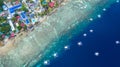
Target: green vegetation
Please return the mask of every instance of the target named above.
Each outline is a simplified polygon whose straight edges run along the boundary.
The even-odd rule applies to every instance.
[[[14,18],[15,17],[19,16],[19,14],[14,14]]]
[[[59,6],[58,2],[55,3],[55,8]]]
[[[18,29],[13,31],[15,32],[19,31],[18,32],[22,30],[25,30],[23,31],[27,30],[28,27],[26,25],[20,24],[24,22],[24,20],[18,20],[17,22],[17,18],[20,18],[16,16],[19,16],[19,14],[17,14],[19,10],[20,13],[22,11],[29,12],[29,11],[26,4],[22,4],[22,7],[21,8],[16,10],[14,15],[15,16],[11,18],[13,19],[11,19],[13,23],[14,24],[14,22],[18,23],[18,25],[13,25],[16,26],[14,27]],[[41,13],[37,13],[36,11],[35,16],[42,16],[40,17],[47,15],[51,12],[54,11],[52,10],[60,5],[56,2],[52,8],[50,4],[50,2],[53,0],[40,0],[40,5],[39,3],[40,7],[42,4],[43,10],[41,8],[42,12]],[[7,22],[7,18],[3,17],[0,17],[0,41],[2,41],[4,39],[3,36],[4,38],[3,34],[6,36],[10,37],[10,34],[11,28],[9,24],[10,23],[5,23]],[[1,0],[0,1],[0,12],[4,11],[3,10],[2,6],[3,4],[3,2],[4,0]],[[19,0],[8,0],[6,2],[7,4],[8,1],[11,2],[12,3],[16,1],[21,1]],[[31,0],[27,0],[28,2],[32,3],[35,1]],[[29,5],[28,7],[30,7]]]
[[[9,24],[5,23],[1,25],[0,26],[0,32],[4,33],[5,34],[9,32],[11,28]]]
[[[25,24],[24,29],[24,31],[27,30],[27,26]]]
[[[34,1],[32,0],[30,0],[30,3],[34,3]]]
[[[28,12],[28,10],[23,3],[22,6],[20,10],[23,11]]]
[[[12,17],[14,18],[10,19],[14,22],[17,20],[16,17]]]
[[[3,10],[2,5],[4,4],[3,1],[5,0],[0,0],[0,10]]]
[[[45,11],[41,13],[38,13],[38,16],[44,17],[43,16],[48,14],[48,10]]]
[[[20,30],[23,28],[20,26],[17,27],[19,31]]]
[[[4,22],[6,22],[7,19],[3,17],[0,17],[0,24]]]

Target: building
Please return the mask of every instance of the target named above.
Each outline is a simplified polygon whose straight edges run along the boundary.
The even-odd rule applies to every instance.
[[[9,25],[11,26],[11,30],[14,31],[15,29],[13,22],[11,21],[11,17],[9,17],[11,16],[7,17]]]

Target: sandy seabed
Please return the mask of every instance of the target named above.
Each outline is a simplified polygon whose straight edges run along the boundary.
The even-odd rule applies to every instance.
[[[91,13],[94,11],[94,7],[98,6],[96,5],[101,5],[106,3],[106,2],[110,0],[108,0],[102,1],[104,0],[69,0],[69,1],[62,3],[62,6],[58,8],[56,12],[49,16],[47,16],[46,21],[42,22],[40,25],[36,26],[34,30],[33,31],[26,34],[24,31],[22,36],[18,35],[15,39],[8,42],[5,46],[0,48],[0,67],[23,67],[23,66],[27,67],[31,67],[31,65],[29,65],[36,56],[40,55],[39,57],[43,55],[41,54],[45,51],[43,50],[47,50],[47,46],[51,46],[52,45],[47,45],[55,39],[64,34],[64,31],[66,31],[72,27],[70,26],[76,24],[75,21],[80,20],[82,21],[85,18]]]

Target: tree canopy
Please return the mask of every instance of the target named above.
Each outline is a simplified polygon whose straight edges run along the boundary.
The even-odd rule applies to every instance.
[[[3,10],[2,5],[4,4],[3,1],[5,0],[0,0],[0,10]]]

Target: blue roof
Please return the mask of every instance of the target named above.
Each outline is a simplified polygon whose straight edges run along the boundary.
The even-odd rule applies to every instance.
[[[22,11],[21,16],[23,19],[27,18],[26,14],[27,13],[23,12]]]
[[[19,9],[22,5],[23,4],[20,4],[16,5],[8,9],[10,13],[14,13],[15,11],[15,10]]]
[[[25,23],[28,24],[30,23],[28,19],[27,18]]]

